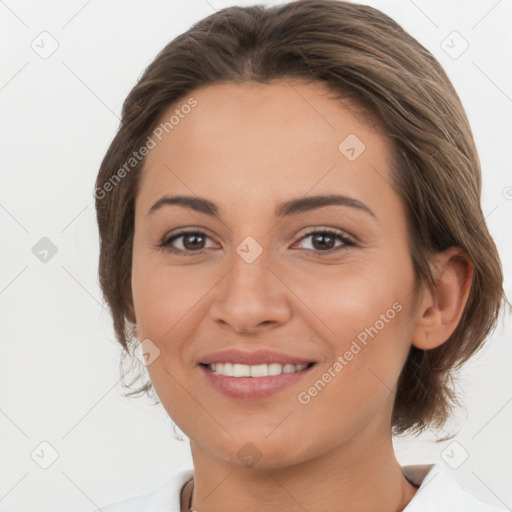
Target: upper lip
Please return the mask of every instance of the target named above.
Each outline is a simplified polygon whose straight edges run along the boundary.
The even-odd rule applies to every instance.
[[[207,354],[199,359],[199,364],[225,363],[227,362],[235,364],[255,365],[268,363],[291,364],[298,365],[316,362],[310,359],[305,359],[297,356],[278,352],[270,350],[260,350],[249,352],[236,349],[227,349],[218,352]]]

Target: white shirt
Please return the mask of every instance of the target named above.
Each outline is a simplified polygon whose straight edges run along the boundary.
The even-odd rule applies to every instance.
[[[504,512],[509,509],[496,507],[480,500],[463,489],[441,464],[429,465],[412,465],[402,467],[402,471],[409,481],[420,487],[408,505],[402,512]],[[100,509],[104,512],[180,512],[180,496],[182,487],[193,477],[193,469],[180,471],[164,484],[151,492],[105,506]]]

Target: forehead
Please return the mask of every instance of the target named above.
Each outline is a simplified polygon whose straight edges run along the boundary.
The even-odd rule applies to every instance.
[[[336,189],[355,195],[365,195],[364,189],[373,184],[381,187],[390,181],[387,168],[390,154],[389,141],[382,133],[378,133],[374,118],[365,116],[363,112],[335,99],[326,85],[320,82],[308,83],[282,80],[266,84],[250,82],[240,84],[230,83],[215,84],[197,89],[170,107],[161,117],[161,126],[174,115],[173,121],[160,135],[161,140],[154,138],[156,145],[146,157],[140,191],[141,201],[156,199],[161,192],[189,193],[212,197],[225,195],[229,200],[233,193],[248,194],[255,199],[269,197],[281,190],[281,197],[304,195],[310,190],[316,193],[332,192]],[[182,108],[191,98],[197,102],[194,108]]]

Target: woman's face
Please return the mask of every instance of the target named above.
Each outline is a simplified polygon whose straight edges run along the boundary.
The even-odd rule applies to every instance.
[[[395,386],[410,346],[416,311],[414,274],[408,247],[404,207],[391,184],[388,140],[363,120],[357,121],[340,103],[328,98],[324,85],[277,81],[267,85],[253,83],[216,85],[194,90],[195,108],[181,108],[189,98],[174,106],[161,118],[166,122],[177,111],[171,128],[163,131],[147,158],[136,202],[132,281],[137,338],[150,354],[148,370],[157,394],[172,419],[203,455],[241,466],[251,459],[261,467],[277,467],[306,461],[358,438],[367,447],[388,438]],[[248,354],[265,349],[317,364],[301,372],[274,377],[229,377],[213,374],[203,366],[212,353],[233,348]],[[162,197],[178,195],[215,205],[216,215],[164,201],[150,211]],[[263,389],[286,381],[286,387],[257,395],[252,385],[259,379]],[[342,195],[338,203],[309,202],[312,197]],[[222,381],[232,392],[224,392],[212,383]]]

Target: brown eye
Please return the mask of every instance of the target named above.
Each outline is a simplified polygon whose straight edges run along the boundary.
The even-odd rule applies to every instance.
[[[201,254],[205,252],[204,247],[205,241],[210,237],[199,231],[184,231],[169,237],[167,237],[160,243],[159,247],[169,252],[176,254],[189,254],[187,253]],[[177,239],[182,239],[182,243],[183,249],[177,248],[172,245]]]
[[[167,252],[180,255],[196,255],[206,253],[205,243],[209,237],[204,233],[200,231],[183,231],[169,236],[165,237],[158,246]],[[331,254],[357,244],[343,232],[331,229],[318,229],[308,233],[301,238],[300,242],[310,237],[312,248],[302,249],[308,252],[325,253]],[[177,248],[174,244],[181,239],[182,248]],[[336,248],[336,240],[342,241]]]
[[[349,246],[356,246],[355,242],[344,233],[340,231],[331,229],[326,229],[322,230],[316,230],[310,232],[301,238],[301,241],[311,237],[312,249],[305,249],[309,251],[322,252],[336,252]],[[339,240],[343,243],[335,249],[335,240]]]

